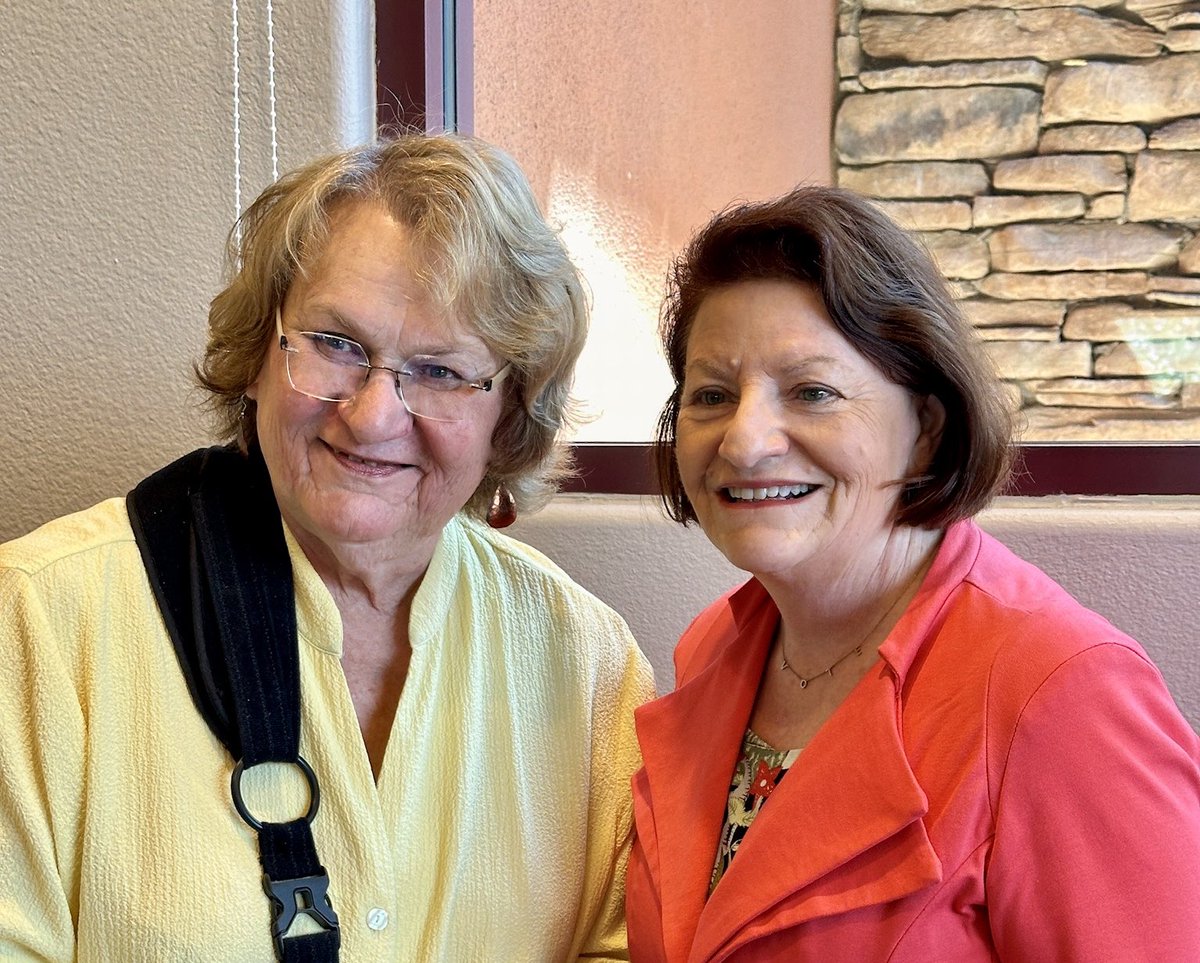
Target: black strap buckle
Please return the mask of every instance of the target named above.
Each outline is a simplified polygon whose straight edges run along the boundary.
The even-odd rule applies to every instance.
[[[322,866],[320,874],[294,879],[274,881],[264,874],[263,887],[272,904],[272,932],[278,959],[284,959],[284,938],[298,914],[312,917],[326,931],[338,932],[340,923],[328,895],[329,877]]]
[[[294,761],[308,781],[310,798],[308,811],[303,816],[285,823],[264,823],[252,814],[243,799],[241,783],[245,769],[244,760],[237,763],[231,777],[231,795],[239,815],[258,835],[263,888],[271,903],[271,933],[279,963],[323,963],[337,960],[340,943],[339,922],[328,892],[330,882],[327,872],[317,857],[311,827],[320,803],[319,785],[315,773],[305,759],[297,754]],[[320,926],[322,932],[310,932],[287,938],[287,934],[298,915],[307,915]],[[284,878],[272,879],[271,873]]]

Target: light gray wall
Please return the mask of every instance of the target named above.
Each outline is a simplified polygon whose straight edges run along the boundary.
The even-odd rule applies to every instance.
[[[1167,498],[1001,498],[979,518],[982,526],[1027,560],[1034,562],[1085,604],[1140,641],[1159,666],[1177,702],[1194,727],[1200,729],[1200,545],[1200,497]],[[623,614],[654,666],[659,691],[669,691],[674,682],[671,653],[680,633],[703,606],[748,576],[730,565],[694,526],[686,529],[666,519],[653,499],[630,496],[559,495],[542,513],[520,520],[508,531],[552,556],[565,570]]]
[[[231,0],[172,3],[153,0],[27,0],[3,3],[0,15],[0,186],[0,322],[4,334],[0,368],[0,541],[24,532],[52,517],[127,490],[133,482],[172,457],[210,440],[188,377],[201,348],[208,302],[220,287],[224,240],[236,213],[233,21]],[[374,123],[373,5],[369,0],[291,0],[273,5],[276,156],[283,171],[319,153],[370,138]],[[238,18],[241,205],[247,204],[273,177],[267,0],[239,0]]]

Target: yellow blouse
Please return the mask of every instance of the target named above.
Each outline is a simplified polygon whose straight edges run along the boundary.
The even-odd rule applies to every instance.
[[[341,666],[341,620],[330,595],[289,534],[301,650],[302,752],[321,778],[321,809],[312,828],[342,928],[342,960],[550,961],[581,956],[627,959],[622,900],[630,830],[629,779],[639,765],[631,711],[652,695],[652,673],[623,621],[536,551],[462,516],[448,524],[414,602],[411,620],[412,659],[379,778],[374,781]],[[268,961],[274,958],[254,834],[235,813],[228,794],[232,762],[194,708],[133,542],[123,500],[112,499],[0,547],[0,958],[66,961]],[[305,783],[293,767],[262,766],[248,772],[243,784],[251,808],[260,818],[293,819],[307,804]]]

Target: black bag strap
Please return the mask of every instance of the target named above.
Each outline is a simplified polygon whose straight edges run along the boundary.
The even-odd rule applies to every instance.
[[[236,761],[230,791],[237,812],[257,832],[264,887],[271,904],[271,923],[277,958],[285,963],[324,963],[338,959],[341,932],[328,893],[329,878],[317,855],[310,825],[319,808],[319,785],[310,765],[298,754],[300,727],[300,681],[292,572],[281,520],[265,465],[257,448],[248,456],[229,446],[197,450],[142,481],[126,496],[131,525],[157,601],[196,708]],[[288,823],[258,822],[240,796],[242,772],[265,761],[298,764],[310,784],[309,813]],[[284,938],[297,913],[309,914],[321,927],[321,931]]]

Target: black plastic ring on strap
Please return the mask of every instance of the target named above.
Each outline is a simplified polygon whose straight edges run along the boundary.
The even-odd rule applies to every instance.
[[[231,794],[235,808],[243,820],[256,832],[262,830],[262,823],[251,814],[243,799],[241,788],[241,780],[245,768],[243,760],[239,760],[231,775]],[[312,823],[319,809],[320,799],[319,785],[314,771],[307,761],[298,753],[295,762],[307,780],[310,796],[309,808],[304,818],[308,824]]]

